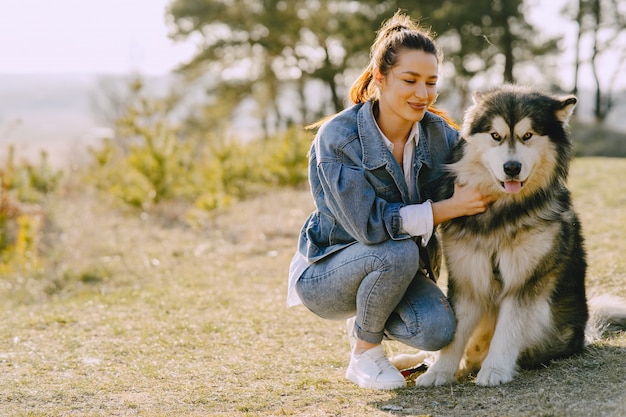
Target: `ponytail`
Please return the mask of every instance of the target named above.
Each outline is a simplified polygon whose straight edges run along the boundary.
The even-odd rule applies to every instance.
[[[352,85],[349,91],[349,97],[352,104],[358,104],[377,99],[378,91],[373,81],[373,72],[375,67],[385,76],[396,65],[399,54],[403,49],[420,50],[436,56],[438,63],[442,63],[443,55],[439,48],[435,45],[432,32],[428,29],[423,28],[408,16],[398,11],[390,19],[383,23],[370,50],[370,63]],[[446,112],[430,105],[428,110],[441,117],[449,124],[458,129],[458,126]],[[313,124],[306,126],[306,129],[317,129],[326,121],[335,116],[328,116]]]
[[[374,92],[372,84],[373,76],[373,68],[371,62],[363,73],[358,77],[351,87],[349,92],[349,96],[352,103],[355,104],[363,103],[370,100]]]

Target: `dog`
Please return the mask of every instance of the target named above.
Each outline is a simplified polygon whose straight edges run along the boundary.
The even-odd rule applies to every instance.
[[[580,220],[572,205],[572,199],[566,183],[573,152],[568,132],[568,121],[577,103],[576,96],[553,96],[529,87],[507,85],[475,94],[474,103],[465,113],[459,145],[454,149],[441,197],[451,196],[454,182],[477,187],[483,194],[497,197],[484,213],[450,220],[439,226],[448,274],[448,295],[457,319],[457,328],[453,342],[439,352],[427,371],[416,379],[415,386],[436,386],[450,383],[477,371],[475,383],[482,386],[494,386],[512,381],[519,368],[537,368],[553,360],[581,353],[592,330],[610,321],[619,328],[626,327],[626,305],[612,298],[598,299],[588,305],[585,286],[586,256]],[[603,313],[602,323],[590,319],[590,304]]]

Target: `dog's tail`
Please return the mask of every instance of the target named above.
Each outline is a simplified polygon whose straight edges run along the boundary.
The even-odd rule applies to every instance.
[[[589,312],[589,319],[587,323],[585,334],[586,342],[589,344],[599,340],[605,333],[622,330],[626,330],[626,300],[610,295],[600,295],[592,298],[588,300]]]

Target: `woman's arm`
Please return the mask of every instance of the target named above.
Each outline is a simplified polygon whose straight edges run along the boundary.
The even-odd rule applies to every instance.
[[[324,194],[324,199],[335,220],[355,239],[363,243],[370,244],[380,243],[391,238],[399,238],[402,233],[399,209],[404,205],[400,202],[391,203],[378,196],[372,185],[368,182],[363,169],[355,166],[348,166],[338,162],[329,162],[318,164],[318,174]]]
[[[453,195],[447,199],[432,203],[433,219],[434,226],[457,217],[474,215],[485,212],[490,204],[496,199],[491,196],[484,195],[474,188],[466,186],[461,186],[455,183]]]

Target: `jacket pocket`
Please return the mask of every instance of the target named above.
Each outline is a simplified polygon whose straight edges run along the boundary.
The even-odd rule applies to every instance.
[[[423,201],[430,200],[435,201],[439,201],[448,198],[452,196],[454,190],[453,181],[452,177],[442,174],[435,178],[422,185],[421,194]]]
[[[383,168],[379,168],[369,172],[368,180],[374,189],[376,196],[383,199],[388,202],[401,202],[402,200],[401,194],[391,175],[387,171],[384,167]]]
[[[331,245],[331,238],[334,226],[334,219],[320,212],[313,212],[310,217],[305,231],[308,242],[318,248],[327,247]]]

